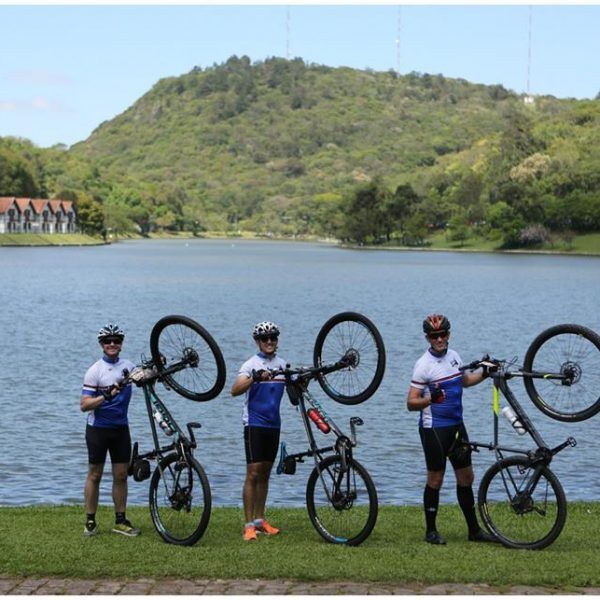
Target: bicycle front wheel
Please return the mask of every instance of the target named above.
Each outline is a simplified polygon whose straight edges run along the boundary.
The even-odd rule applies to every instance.
[[[211,492],[207,477],[203,469],[195,459],[181,460],[177,454],[170,454],[163,459],[155,469],[150,485],[149,499],[151,515],[156,530],[165,541],[172,544],[190,546],[196,543],[203,535],[208,525],[211,511]]]
[[[314,348],[313,360],[316,367],[335,363],[344,358],[348,361],[348,367],[326,374],[322,374],[317,377],[320,386],[327,395],[339,403],[350,405],[361,403],[372,396],[380,385],[384,374],[386,357],[384,344],[381,335],[373,323],[366,317],[358,313],[350,312],[342,312],[330,318],[319,331]]]
[[[566,519],[566,499],[561,485],[555,474],[546,466],[533,464],[530,460],[524,457],[508,457],[492,465],[483,476],[478,493],[478,505],[481,517],[487,528],[507,547],[519,549],[542,549],[553,543],[562,530]]]
[[[343,472],[341,457],[336,455],[327,457],[312,471],[307,484],[306,499],[308,514],[315,529],[327,542],[355,546],[360,544],[369,536],[375,525],[378,512],[378,504],[376,488],[370,476],[364,467],[353,459],[348,459],[347,470]]]
[[[576,422],[586,420],[600,411],[600,336],[590,329],[579,325],[564,324],[549,328],[536,337],[528,349],[524,361],[524,372],[531,372],[561,374],[567,378],[563,380],[524,377],[524,382],[527,393],[538,409],[551,418],[566,422]]]
[[[153,361],[160,373],[181,362],[183,367],[176,372],[163,375],[162,381],[179,394],[194,401],[206,401],[215,398],[222,390],[225,384],[226,370],[225,363],[220,348],[210,334],[197,322],[185,316],[173,315],[161,318],[153,327],[150,338],[150,348]]]

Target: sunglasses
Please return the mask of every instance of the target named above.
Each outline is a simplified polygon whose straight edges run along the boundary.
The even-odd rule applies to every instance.
[[[448,337],[449,333],[448,331],[445,331],[441,332],[433,332],[427,335],[428,339],[432,340],[441,339],[445,339]]]
[[[122,338],[106,338],[102,340],[102,344],[105,345],[113,344],[120,345],[122,344],[123,340]]]
[[[263,336],[259,336],[259,338],[258,339],[263,342],[271,341],[273,342],[277,342],[278,340],[278,336],[276,335],[265,335]]]

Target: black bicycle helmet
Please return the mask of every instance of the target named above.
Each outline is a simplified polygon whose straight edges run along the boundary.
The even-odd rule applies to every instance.
[[[435,332],[446,332],[450,330],[451,326],[450,322],[446,316],[439,314],[433,314],[426,317],[423,322],[423,331],[428,334]]]

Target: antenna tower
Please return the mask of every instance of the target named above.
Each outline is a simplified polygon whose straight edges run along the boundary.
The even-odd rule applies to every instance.
[[[530,85],[531,63],[532,36],[532,7],[533,6],[529,5],[528,16],[528,46],[527,69],[526,94],[525,101],[526,104],[533,104],[534,99],[530,92]]]
[[[286,58],[289,62],[290,58],[290,13],[289,6],[287,6],[286,9]]]
[[[400,52],[401,30],[401,6],[399,5],[397,9],[397,34],[395,42],[396,42],[396,72],[399,77],[400,73]]]

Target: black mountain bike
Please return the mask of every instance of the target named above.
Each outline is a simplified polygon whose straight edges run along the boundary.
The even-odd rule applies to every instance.
[[[357,416],[350,419],[350,436],[345,435],[308,390],[308,383],[315,378],[324,392],[335,401],[348,405],[361,403],[373,395],[381,382],[385,368],[385,349],[380,333],[371,321],[359,313],[345,312],[336,315],[326,322],[317,336],[313,356],[313,367],[280,370],[273,373],[285,375],[287,393],[293,405],[297,406],[301,414],[309,445],[308,451],[289,455],[282,441],[277,473],[295,474],[297,462],[304,462],[305,457],[313,457],[315,466],[308,479],[306,491],[306,505],[311,522],[319,534],[328,542],[357,546],[369,536],[376,522],[378,511],[378,504],[376,488],[368,472],[353,456],[353,449],[356,445],[356,427],[364,423]],[[311,420],[325,434],[333,433],[335,439],[331,445],[319,448],[311,426]]]
[[[187,436],[156,393],[155,383],[159,382],[186,398],[201,402],[211,400],[221,392],[225,382],[226,370],[222,353],[211,335],[198,323],[185,316],[172,315],[160,319],[153,327],[150,338],[151,360],[145,360],[130,373],[126,373],[122,385],[131,381],[143,389],[155,449],[142,454],[138,453],[138,442],[134,442],[129,471],[136,481],[148,479],[151,474],[150,461],[157,461],[149,487],[149,505],[153,523],[160,536],[168,543],[187,546],[195,544],[203,535],[208,525],[211,509],[211,492],[207,477],[201,465],[194,457],[193,451],[197,446],[194,430],[202,426],[197,422],[187,423]],[[159,437],[159,429],[171,441],[164,446]]]
[[[565,422],[576,422],[585,420],[597,414],[600,410],[600,336],[592,330],[580,325],[570,324],[560,324],[543,331],[532,343],[526,353],[523,370],[532,373],[547,373],[545,377],[523,375],[525,387],[529,396],[538,409],[551,418]]]
[[[571,437],[554,448],[548,446],[509,387],[508,380],[517,376],[532,381],[553,381],[562,386],[569,387],[577,383],[577,375],[569,368],[562,372],[554,370],[510,370],[511,362],[485,357],[461,368],[461,370],[470,370],[482,367],[489,369],[493,384],[493,409],[494,443],[458,440],[455,452],[466,452],[486,448],[494,452],[496,461],[483,475],[478,489],[478,508],[485,526],[501,543],[510,548],[529,549],[542,549],[554,542],[561,532],[566,521],[567,503],[563,489],[557,477],[549,467],[554,456],[565,448],[576,446],[576,440]],[[532,451],[500,445],[498,419],[500,410],[499,401],[501,393],[515,413],[511,417],[512,426],[522,434],[529,434],[536,446]],[[511,452],[513,456],[504,456]]]

